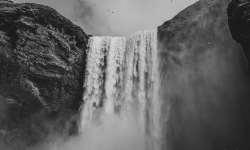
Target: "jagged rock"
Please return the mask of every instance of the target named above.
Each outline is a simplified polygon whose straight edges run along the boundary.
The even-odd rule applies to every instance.
[[[57,111],[61,108],[68,108],[76,111],[80,105],[81,96],[83,89],[84,66],[86,53],[85,53],[88,37],[81,28],[75,25],[51,8],[46,6],[30,3],[13,3],[9,0],[0,1],[0,94],[4,97],[12,100],[31,111],[36,111],[43,107],[50,111]]]
[[[245,54],[248,61],[249,63],[250,59],[250,43],[250,12],[249,14],[250,6],[250,1],[246,0],[233,0],[229,3],[227,11],[228,15],[228,22],[233,38],[242,45]],[[249,67],[249,72],[250,70],[250,64]]]
[[[43,141],[48,140],[52,133],[66,137],[77,133],[78,112],[82,98],[86,51],[86,46],[88,37],[81,28],[73,24],[67,19],[59,14],[53,9],[47,6],[29,3],[20,3],[16,4],[8,0],[1,0],[0,3],[0,149],[13,149],[24,150],[28,147]]]
[[[201,0],[187,8],[174,17],[173,19],[166,22],[158,28],[158,36],[160,52],[162,76],[161,82],[163,91],[162,90],[164,101],[162,107],[168,108],[165,113],[167,117],[161,116],[166,119],[166,136],[167,140],[166,149],[187,150],[198,150],[241,149],[243,150],[250,149],[250,132],[249,128],[250,124],[250,112],[249,95],[250,85],[247,68],[247,63],[244,56],[242,47],[232,38],[228,25],[227,19],[227,6],[230,0]],[[245,35],[250,35],[247,31]]]

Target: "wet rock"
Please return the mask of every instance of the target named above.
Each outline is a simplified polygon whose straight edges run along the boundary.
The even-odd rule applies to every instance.
[[[230,0],[200,0],[187,8],[181,12],[172,19],[166,22],[158,28],[158,35],[160,54],[162,79],[161,79],[163,98],[163,112],[162,119],[166,122],[164,127],[166,131],[167,144],[162,146],[167,149],[186,150],[198,150],[241,149],[243,150],[250,149],[249,140],[250,110],[249,95],[250,85],[247,64],[244,55],[242,47],[233,39],[228,26],[227,7]],[[241,32],[245,35],[250,35],[248,32]],[[238,15],[238,19],[243,18]],[[240,26],[238,30],[243,30]]]

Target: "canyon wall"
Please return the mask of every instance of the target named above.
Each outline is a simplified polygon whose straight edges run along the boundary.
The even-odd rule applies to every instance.
[[[244,150],[249,149],[249,122],[249,112],[250,108],[249,101],[250,96],[249,93],[250,88],[247,63],[242,46],[233,39],[228,24],[227,7],[230,1],[228,0],[201,0],[190,6],[178,14],[171,20],[167,21],[162,25],[158,27],[158,35],[161,63],[161,81],[162,96],[164,100],[163,106],[166,114],[170,112],[168,115],[162,116],[162,120],[165,119],[167,145],[169,149],[180,150],[195,150],[240,149]],[[234,24],[241,26],[241,21]],[[245,36],[247,32],[242,31]],[[235,29],[243,30],[240,27]],[[242,18],[239,16],[234,18]]]

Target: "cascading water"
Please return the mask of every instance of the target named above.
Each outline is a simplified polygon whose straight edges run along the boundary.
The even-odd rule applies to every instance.
[[[86,73],[83,98],[84,104],[82,107],[82,134],[90,134],[90,129],[95,124],[101,126],[104,116],[110,115],[116,118],[115,122],[120,122],[132,124],[129,120],[133,120],[133,123],[136,124],[135,130],[140,130],[137,134],[141,134],[143,146],[135,148],[128,145],[132,143],[128,143],[123,147],[115,145],[106,149],[116,150],[122,149],[127,150],[131,148],[145,150],[160,150],[164,143],[162,137],[162,128],[160,124],[161,101],[159,95],[159,67],[157,43],[157,30],[148,30],[134,33],[130,38],[116,37],[91,37],[89,41],[89,46]],[[123,130],[123,128],[119,128],[116,123],[112,128],[118,128],[118,130]],[[106,123],[111,125],[114,120],[111,119]],[[91,150],[91,146],[88,146],[89,150]],[[102,134],[110,134],[108,133],[99,133]],[[102,130],[106,130],[103,127]]]

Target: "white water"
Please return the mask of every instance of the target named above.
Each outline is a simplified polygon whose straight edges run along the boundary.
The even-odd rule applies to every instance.
[[[84,150],[102,149],[107,150],[160,150],[163,144],[162,131],[160,124],[161,101],[159,95],[159,67],[157,43],[157,30],[145,30],[147,31],[137,32],[128,38],[120,37],[91,37],[89,41],[89,46],[86,73],[83,98],[84,104],[82,107],[82,126],[81,131],[83,135],[87,135],[89,142],[85,142]]]

